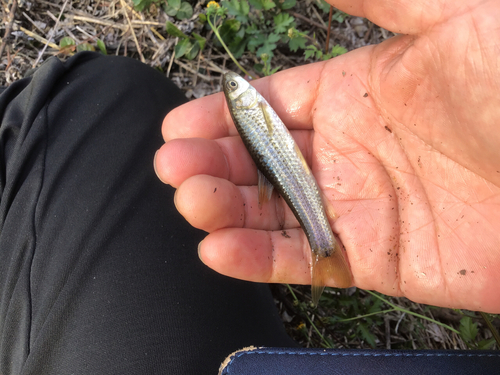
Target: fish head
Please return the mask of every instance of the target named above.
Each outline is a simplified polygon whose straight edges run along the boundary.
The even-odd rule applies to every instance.
[[[226,96],[228,102],[236,108],[240,108],[245,109],[254,107],[257,103],[257,92],[244,78],[233,72],[228,72],[223,75],[223,89]]]

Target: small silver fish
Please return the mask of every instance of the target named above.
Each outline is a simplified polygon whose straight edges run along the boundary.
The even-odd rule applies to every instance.
[[[223,88],[228,107],[236,127],[247,149],[258,168],[259,205],[270,199],[274,187],[285,200],[299,222],[307,237],[312,251],[311,280],[313,304],[317,305],[325,285],[332,284],[345,289],[352,284],[351,273],[342,251],[334,236],[326,213],[334,219],[327,201],[322,199],[322,194],[300,150],[285,125],[264,98],[243,78],[231,71],[223,75]],[[327,213],[323,205],[323,200],[327,207]]]

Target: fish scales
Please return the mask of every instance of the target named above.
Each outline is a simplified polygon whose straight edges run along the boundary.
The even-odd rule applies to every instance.
[[[351,286],[350,272],[333,233],[327,216],[324,209],[322,196],[314,177],[289,131],[275,112],[261,95],[247,82],[235,73],[230,72],[225,74],[223,82],[225,94],[232,118],[243,141],[259,170],[281,195],[285,200],[298,220],[308,239],[313,255],[312,273],[313,295],[313,300],[318,299],[318,287],[320,295],[327,278],[332,278],[337,285],[341,287]],[[320,280],[315,280],[315,272],[314,265],[326,258],[329,264],[328,269],[320,272],[341,272],[341,282],[335,282],[335,275],[321,275]],[[344,264],[330,266],[332,262]],[[350,285],[346,286],[346,277]]]

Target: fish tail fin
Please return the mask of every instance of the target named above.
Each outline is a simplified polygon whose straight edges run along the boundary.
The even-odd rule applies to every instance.
[[[336,242],[334,250],[330,255],[325,257],[313,254],[312,267],[312,280],[311,284],[312,296],[312,301],[315,306],[317,306],[320,297],[326,285],[335,286],[339,288],[349,288],[352,284],[352,278],[350,269],[338,242]]]

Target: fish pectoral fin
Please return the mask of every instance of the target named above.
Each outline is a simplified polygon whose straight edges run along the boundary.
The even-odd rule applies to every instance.
[[[333,286],[340,288],[349,288],[352,284],[352,278],[350,269],[338,242],[336,242],[335,247],[329,256],[320,256],[313,253],[312,266],[312,280],[311,284],[312,292],[312,301],[315,306],[317,306],[320,297],[326,285]]]
[[[324,209],[327,216],[327,217],[331,223],[335,221],[336,220],[338,216],[335,211],[330,201],[326,196],[325,193],[318,188],[320,192],[321,197]]]
[[[259,169],[258,171],[258,196],[259,208],[261,208],[263,203],[265,203],[271,199],[274,187],[267,179]]]

